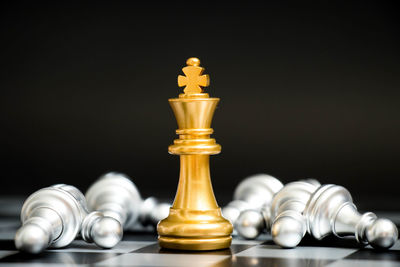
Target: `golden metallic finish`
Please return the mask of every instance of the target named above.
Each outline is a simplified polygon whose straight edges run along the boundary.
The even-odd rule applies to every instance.
[[[186,76],[178,75],[178,87],[186,86],[184,89],[184,93],[187,95],[195,94],[204,92],[200,86],[205,87],[209,86],[210,81],[208,75],[202,75],[204,68],[200,67],[200,60],[196,58],[189,58],[186,62],[188,66],[183,68],[182,70]]]
[[[231,243],[232,224],[222,216],[221,211],[216,202],[212,187],[209,166],[209,156],[220,153],[222,147],[210,136],[213,132],[211,124],[214,111],[220,98],[210,98],[207,93],[204,93],[202,88],[209,85],[209,75],[202,75],[204,68],[200,67],[200,60],[196,58],[191,58],[187,60],[187,66],[182,69],[186,76],[178,75],[178,86],[186,86],[183,93],[177,98],[168,99],[177,120],[178,128],[176,132],[179,136],[168,149],[171,154],[180,155],[180,177],[175,200],[168,217],[160,222],[157,227],[159,244],[164,248],[186,250],[211,250],[228,248]]]

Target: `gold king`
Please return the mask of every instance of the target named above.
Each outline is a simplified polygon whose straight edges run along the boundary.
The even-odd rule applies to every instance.
[[[202,87],[207,87],[209,83],[209,75],[203,75],[204,68],[200,67],[200,60],[196,58],[188,58],[186,67],[182,69],[185,76],[178,75],[178,87],[184,87],[184,93],[177,98],[168,99],[177,121],[178,127],[176,132],[179,136],[168,149],[169,153],[180,156],[180,176],[176,196],[168,217],[158,223],[157,229],[159,245],[163,248],[183,250],[214,250],[228,248],[231,243],[232,224],[222,216],[220,208],[217,203],[213,192],[210,175],[209,156],[221,153],[221,146],[210,136],[213,132],[211,125],[213,115],[220,98],[211,97],[203,91]]]

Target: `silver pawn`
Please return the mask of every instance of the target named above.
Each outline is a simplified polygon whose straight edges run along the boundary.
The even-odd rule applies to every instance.
[[[90,210],[97,210],[102,212],[106,215],[117,219],[122,225],[124,229],[129,229],[135,226],[138,222],[144,226],[149,225],[156,226],[158,222],[168,216],[170,205],[166,203],[159,203],[153,196],[143,200],[137,188],[128,176],[121,173],[111,172],[103,175],[87,190],[86,195],[88,206]]]
[[[98,245],[104,248],[110,248],[119,242],[122,236],[122,228],[118,221],[107,217],[100,213],[94,213],[88,214],[84,197],[82,193],[76,188],[72,186],[61,184],[41,189],[29,196],[24,203],[21,212],[21,221],[23,225],[17,232],[15,236],[15,244],[17,249],[23,251],[34,254],[39,253],[48,247],[58,248],[67,246],[74,240],[80,230],[82,231],[82,236],[85,241],[94,242]],[[105,229],[103,227],[105,223],[111,228]]]
[[[306,179],[308,180],[293,182],[288,184],[276,194],[271,205],[271,220],[273,220],[271,228],[271,234],[274,242],[281,247],[290,248],[297,246],[305,235],[307,228],[306,218],[302,214],[310,197],[320,186],[319,182],[314,179]]]
[[[304,208],[307,201],[311,195],[310,191],[313,192],[320,185],[318,181],[314,179],[307,179],[300,181],[290,183],[286,185],[274,195],[273,199],[269,205],[264,205],[259,211],[255,210],[246,210],[241,213],[236,222],[235,226],[238,233],[241,237],[248,239],[255,239],[263,232],[271,230],[276,217],[279,217],[278,222],[285,221],[285,217],[290,211],[289,210],[293,209],[295,214],[297,210],[301,212]],[[276,224],[272,235],[276,234],[276,237],[283,236],[282,227],[278,229]],[[286,226],[286,221],[282,224]],[[279,216],[282,212],[284,214]],[[305,230],[305,223],[303,229]]]
[[[338,237],[353,235],[358,242],[363,245],[369,244],[375,248],[384,249],[391,248],[398,238],[398,230],[394,223],[387,219],[378,219],[374,213],[370,212],[360,214],[357,209],[348,190],[341,186],[331,184],[327,184],[320,187],[311,197],[304,211],[304,215],[307,219],[307,229],[310,234],[317,239],[321,239],[330,234],[334,234]]]
[[[238,235],[246,239],[256,239],[261,233],[270,229],[271,225],[271,220],[270,205],[265,205],[258,210],[249,209],[242,211],[236,221],[234,225]]]
[[[276,178],[266,174],[257,174],[248,177],[241,181],[234,191],[233,201],[232,201],[226,206],[222,209],[222,213],[225,218],[231,221],[231,223],[235,225],[235,221],[239,216],[242,211],[250,209],[256,210],[260,210],[264,205],[269,205],[271,202],[274,194],[280,190],[284,185]]]

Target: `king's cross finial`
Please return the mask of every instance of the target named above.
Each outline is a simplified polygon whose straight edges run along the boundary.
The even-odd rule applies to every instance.
[[[210,82],[208,74],[202,75],[204,68],[200,67],[200,60],[197,58],[189,58],[186,62],[188,66],[184,67],[182,70],[186,76],[178,75],[178,86],[180,87],[185,86],[184,91],[185,94],[197,94],[203,92],[202,87],[207,87]]]

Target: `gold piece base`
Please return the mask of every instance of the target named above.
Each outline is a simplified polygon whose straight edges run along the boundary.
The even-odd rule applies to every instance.
[[[159,244],[162,248],[184,250],[214,250],[229,248],[232,239],[231,234],[233,229],[232,225],[229,221],[222,217],[220,208],[208,210],[197,210],[177,209],[171,208],[169,216],[163,220],[160,221],[157,227]]]
[[[203,250],[201,251],[210,250],[217,250],[229,248],[231,244],[232,238],[231,236],[215,238],[206,238],[202,239],[194,238],[188,238],[166,237],[158,237],[159,245],[163,248],[169,249],[184,250]]]

